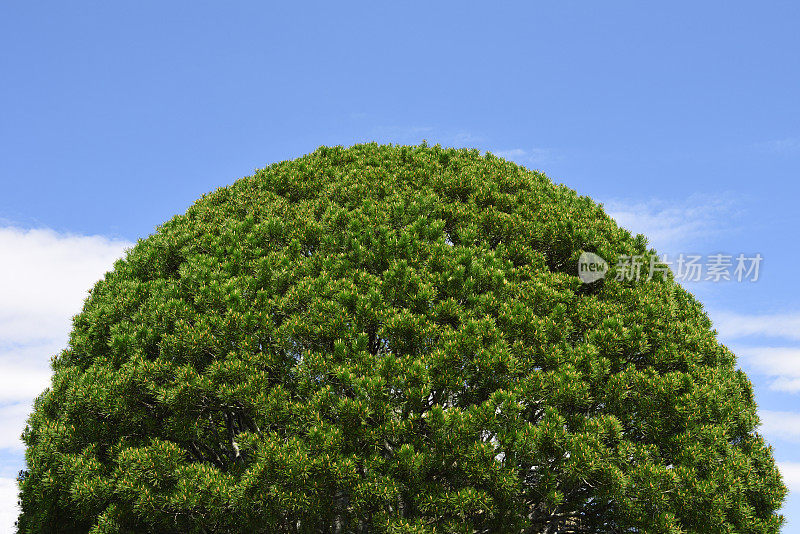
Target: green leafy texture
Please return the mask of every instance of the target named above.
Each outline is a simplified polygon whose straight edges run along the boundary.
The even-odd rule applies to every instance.
[[[368,144],[320,149],[301,159],[274,164],[206,196],[141,241],[93,288],[74,324],[68,348],[54,358],[52,386],[38,398],[25,433],[27,469],[21,476],[20,532],[99,533],[525,532],[776,533],[783,520],[777,513],[786,492],[769,447],[755,430],[758,423],[751,384],[717,337],[700,305],[669,276],[645,280],[582,284],[576,275],[579,253],[590,250],[612,261],[621,254],[654,254],[644,239],[619,228],[596,203],[536,173],[479,151]]]

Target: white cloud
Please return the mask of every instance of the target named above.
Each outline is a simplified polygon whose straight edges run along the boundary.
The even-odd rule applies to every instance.
[[[419,144],[424,140],[430,145],[440,144],[444,147],[469,148],[475,147],[481,144],[485,138],[472,132],[461,130],[453,130],[430,126],[377,126],[372,130],[370,140],[381,139],[385,141],[402,144]]]
[[[800,491],[800,462],[778,462],[778,467],[783,477],[784,481],[790,492],[796,492]]]
[[[49,359],[66,346],[72,316],[80,311],[88,290],[132,244],[126,241],[96,235],[90,236],[59,233],[48,229],[24,229],[6,226],[0,228],[0,342],[0,449],[11,455],[22,455],[23,445],[19,437],[24,428],[34,398],[48,386],[50,374]],[[18,515],[16,481],[12,478],[0,478],[0,532],[11,532]]]
[[[770,389],[776,391],[791,393],[796,393],[800,392],[800,377],[794,377],[790,378],[786,377],[779,377],[774,379],[770,385]]]
[[[776,154],[788,153],[800,151],[800,138],[796,137],[790,137],[788,138],[778,139],[754,144],[756,149],[765,152]]]
[[[40,321],[45,318],[47,327],[59,326],[64,330],[61,319],[77,312],[88,290],[112,265],[130,243],[97,235],[91,236],[60,234],[48,229],[33,229],[29,230],[8,227],[0,229],[0,250],[3,260],[0,264],[0,319],[0,336],[5,337],[12,334],[16,340],[41,337]]]
[[[518,148],[514,149],[504,150],[493,152],[496,156],[507,159],[520,158],[526,156],[526,151],[522,149]]]
[[[44,361],[37,364],[21,365],[0,360],[0,403],[14,402],[23,399],[32,399],[42,392],[49,384],[51,374],[47,362],[47,353],[42,353]],[[4,408],[0,405],[0,411]],[[3,440],[0,436],[0,444]]]
[[[22,451],[23,445],[20,436],[25,427],[26,420],[31,410],[32,402],[21,402],[12,404],[0,405],[0,449],[5,449],[15,451]]]
[[[515,148],[506,150],[490,151],[496,156],[523,164],[540,164],[551,161],[555,158],[555,153],[552,149],[546,148],[533,148],[529,149]]]
[[[417,144],[421,142],[423,138],[429,138],[435,131],[434,127],[426,126],[378,126],[371,131],[373,136],[384,139],[389,140],[393,142]]]
[[[447,134],[442,137],[442,142],[445,146],[450,145],[457,148],[466,147],[471,148],[483,141],[483,137],[467,131],[458,131]]]
[[[21,447],[18,437],[33,398],[47,386],[50,374],[49,359],[65,347],[73,315],[79,312],[89,289],[132,244],[126,241],[97,235],[88,236],[59,233],[49,229],[25,229],[0,226],[0,349],[0,449],[17,449]]]
[[[18,496],[18,489],[16,480],[12,478],[5,478],[0,478],[0,514],[0,531],[5,532],[14,532],[14,525],[19,513],[19,509],[17,504]]]
[[[800,340],[800,313],[793,313],[758,315],[739,314],[727,312],[713,313],[714,324],[721,337],[728,339],[737,339],[752,336],[773,337],[794,340]]]
[[[800,413],[784,411],[759,410],[759,416],[761,420],[761,425],[760,432],[771,440],[778,439],[795,442],[800,442]]]
[[[800,340],[800,314],[791,312],[778,314],[744,314],[728,312],[714,312],[710,314],[721,341],[729,345],[738,357],[741,364],[750,372],[770,378],[769,390],[791,393],[800,393],[800,347],[792,343]],[[777,345],[760,344],[769,339]],[[740,344],[740,340],[746,340],[745,344]]]
[[[715,235],[730,227],[731,216],[735,214],[736,200],[728,194],[711,198],[700,195],[694,195],[680,202],[669,202],[658,199],[645,201],[614,199],[603,203],[605,211],[621,226],[636,234],[640,233],[646,236],[650,245],[660,251],[675,253],[683,252],[690,253],[689,247],[695,246],[700,239]]]
[[[772,378],[770,386],[771,390],[793,393],[800,392],[800,348],[788,347],[739,347],[735,351],[746,368],[757,374],[765,375]]]

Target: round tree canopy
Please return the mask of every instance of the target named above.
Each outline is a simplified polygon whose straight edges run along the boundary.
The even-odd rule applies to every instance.
[[[619,255],[652,255],[644,239],[618,227],[599,205],[538,173],[476,150],[369,144],[321,149],[300,159],[273,164],[204,197],[137,243],[91,291],[74,323],[68,347],[53,359],[52,386],[38,398],[25,433],[27,470],[21,473],[20,533],[288,533],[405,532],[563,533],[568,532],[777,533],[783,518],[776,513],[786,492],[769,447],[755,429],[758,421],[751,384],[717,336],[700,304],[667,273],[632,281],[610,275],[588,284],[578,277],[578,257],[588,251],[614,264]]]

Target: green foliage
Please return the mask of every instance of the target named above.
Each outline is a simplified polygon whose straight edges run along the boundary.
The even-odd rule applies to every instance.
[[[619,228],[595,203],[541,175],[477,150],[368,145],[322,148],[306,157],[270,166],[206,196],[141,241],[92,290],[75,322],[68,348],[53,359],[53,385],[38,398],[25,433],[27,470],[21,484],[20,532],[99,533],[525,532],[776,533],[783,519],[777,513],[786,492],[768,446],[755,430],[758,421],[750,381],[736,368],[734,355],[720,343],[700,305],[670,278],[582,285],[576,274],[579,253],[589,250],[611,260],[622,254],[649,254],[644,239]]]

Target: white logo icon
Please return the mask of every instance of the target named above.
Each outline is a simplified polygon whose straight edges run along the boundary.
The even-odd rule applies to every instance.
[[[604,278],[608,269],[608,264],[603,258],[596,254],[589,252],[583,252],[579,258],[578,267],[578,275],[583,283],[591,283]]]

